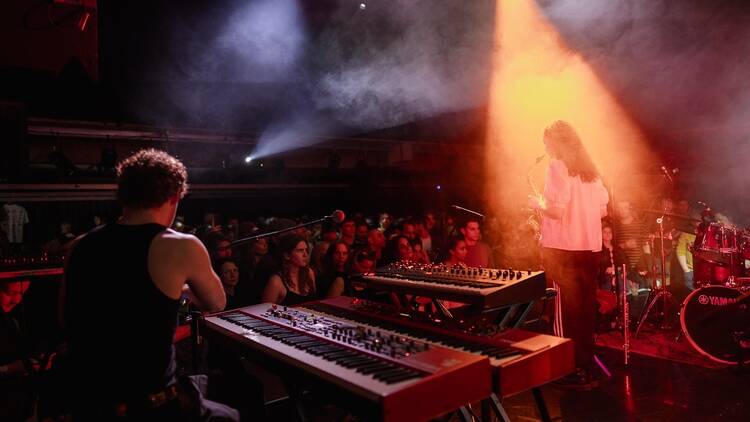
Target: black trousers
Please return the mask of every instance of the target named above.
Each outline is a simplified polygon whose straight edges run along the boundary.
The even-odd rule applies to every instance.
[[[556,330],[556,334],[574,340],[576,367],[587,368],[593,364],[594,348],[594,336],[597,310],[596,293],[597,286],[596,281],[598,266],[598,253],[589,251],[571,251],[549,248],[542,248],[542,260],[546,275],[548,284],[556,283],[559,288],[558,297],[561,309],[556,309],[555,319],[557,328],[562,328],[562,334]]]

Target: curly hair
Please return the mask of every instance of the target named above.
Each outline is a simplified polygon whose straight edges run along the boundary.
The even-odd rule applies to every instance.
[[[120,203],[124,206],[143,209],[159,207],[177,194],[181,199],[187,191],[187,172],[185,166],[177,159],[166,152],[153,149],[145,149],[137,152],[120,162],[117,167],[117,180],[118,186],[117,197]]]
[[[583,182],[594,182],[599,176],[599,172],[588,154],[575,130],[569,123],[559,120],[554,122],[544,130],[544,136],[551,152],[554,157],[559,159],[564,162],[571,177],[579,176]]]

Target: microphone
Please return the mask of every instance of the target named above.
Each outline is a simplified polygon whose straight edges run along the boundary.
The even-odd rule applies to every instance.
[[[669,182],[672,183],[674,182],[671,172],[664,166],[662,166],[659,168],[663,171],[662,172]]]
[[[345,220],[345,214],[343,211],[339,210],[334,210],[331,215],[327,217],[331,219],[334,223],[339,224]]]
[[[465,212],[469,213],[482,218],[483,219],[485,218],[484,214],[456,205],[451,205],[452,208]]]
[[[344,221],[345,217],[345,213],[340,210],[334,210],[331,215],[320,218],[316,220],[310,221],[286,228],[272,232],[265,232],[241,239],[236,240],[230,243],[231,248],[260,238],[279,235],[300,228],[323,222],[324,220],[329,219],[338,224]]]

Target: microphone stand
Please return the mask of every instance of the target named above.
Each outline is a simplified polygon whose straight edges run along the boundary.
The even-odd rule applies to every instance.
[[[663,223],[666,212],[666,208],[665,208],[662,215],[655,220],[659,226],[660,247],[661,247],[660,255],[661,263],[661,274],[662,284],[660,288],[654,278],[654,288],[652,291],[653,296],[641,316],[633,337],[637,338],[642,326],[650,312],[659,299],[660,297],[663,302],[661,328],[668,328],[667,319],[667,300],[672,300],[672,294],[667,290],[666,269],[666,258],[664,244],[664,236]]]
[[[234,247],[243,244],[262,238],[273,236],[295,230],[304,227],[320,223],[328,219],[330,219],[339,224],[343,219],[343,212],[338,217],[335,212],[334,214],[330,215],[314,220],[283,229],[278,230],[271,232],[267,232],[251,236],[236,240],[230,243],[230,247]]]

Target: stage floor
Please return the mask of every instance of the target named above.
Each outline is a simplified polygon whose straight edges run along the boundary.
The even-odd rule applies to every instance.
[[[750,421],[750,371],[743,374],[727,367],[711,368],[638,354],[631,354],[630,366],[626,368],[622,365],[622,351],[600,346],[596,352],[612,373],[612,377],[603,381],[599,387],[586,392],[566,390],[551,384],[545,385],[542,389],[552,420],[564,421]],[[540,420],[531,392],[527,392],[505,399],[503,403],[512,421],[532,421]]]

